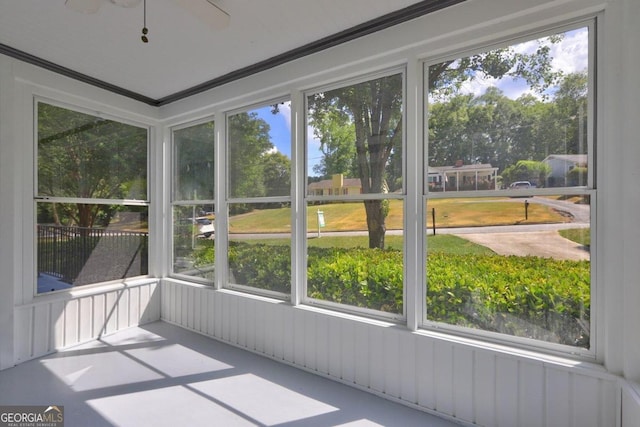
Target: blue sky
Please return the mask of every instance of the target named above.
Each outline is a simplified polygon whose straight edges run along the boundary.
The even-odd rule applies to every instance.
[[[258,115],[270,125],[270,134],[271,140],[277,150],[291,159],[291,131],[290,104],[288,101],[287,103],[279,106],[279,113],[275,114],[272,113],[272,106],[267,106],[254,110]]]
[[[270,125],[270,134],[271,140],[277,150],[291,159],[291,106],[289,101],[279,105],[279,114],[273,114],[271,105],[254,110],[258,115]],[[319,150],[319,141],[313,136],[313,130],[309,127],[307,138],[309,142],[308,159],[308,175],[311,176],[315,175],[312,170],[313,166],[318,163],[322,154]]]
[[[587,70],[588,65],[588,29],[585,27],[565,32],[563,39],[559,43],[551,44],[544,38],[529,41],[511,46],[516,53],[534,53],[538,47],[540,42],[550,45],[552,61],[551,65],[554,71],[561,71],[565,74]],[[482,78],[478,76],[472,81],[465,83],[461,89],[461,93],[469,93],[478,96],[484,93],[488,87],[497,86],[508,98],[515,99],[526,93],[539,97],[539,95],[533,92],[524,80],[507,77],[500,79]]]

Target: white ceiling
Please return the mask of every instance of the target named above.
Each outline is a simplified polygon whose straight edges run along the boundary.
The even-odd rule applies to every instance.
[[[231,17],[227,28],[215,29],[179,5],[178,0],[147,0],[147,22],[149,43],[145,44],[140,39],[143,22],[143,4],[130,8],[124,8],[103,0],[99,12],[85,15],[64,6],[65,0],[0,0],[0,44],[81,74],[161,103],[177,94],[270,59],[391,13],[400,11],[407,15],[407,9],[426,8],[453,1],[383,0],[214,0]],[[183,0],[182,2],[203,2],[207,0]]]

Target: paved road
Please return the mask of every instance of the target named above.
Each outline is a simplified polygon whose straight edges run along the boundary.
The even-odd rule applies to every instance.
[[[440,228],[436,230],[436,234],[452,234],[489,248],[498,254],[523,256],[530,255],[559,259],[578,260],[588,260],[590,255],[586,248],[560,236],[557,231],[562,229],[585,228],[590,227],[590,205],[579,205],[569,202],[545,198],[532,197],[527,199],[531,203],[538,203],[547,205],[559,211],[572,218],[572,222],[549,224],[528,224],[480,227]],[[244,238],[274,238],[290,236],[286,233],[274,233],[272,234],[245,234],[229,237]],[[329,232],[321,231],[321,236],[354,236],[367,235],[367,231],[339,232]],[[523,199],[513,199],[496,201],[498,203],[524,203]],[[386,235],[402,235],[402,230],[388,230]],[[308,237],[312,238],[317,236],[317,231],[308,231]],[[426,234],[433,234],[432,230],[428,229]]]

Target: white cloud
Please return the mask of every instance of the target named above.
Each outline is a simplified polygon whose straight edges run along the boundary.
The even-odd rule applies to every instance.
[[[582,28],[567,32],[561,42],[550,45],[550,55],[552,59],[552,71],[560,71],[566,74],[586,70],[588,65],[588,32],[586,28]],[[482,95],[489,87],[499,87],[508,98],[515,99],[525,94],[530,94],[539,97],[522,79],[514,79],[510,77],[500,79],[478,76],[472,80],[464,83],[461,88],[461,93],[477,96]],[[539,46],[539,40],[532,40],[511,46],[516,53],[534,54]]]
[[[291,101],[286,101],[278,106],[279,110],[279,113],[282,114],[282,115],[285,120],[288,129],[291,130]]]
[[[552,47],[552,52],[553,60],[552,65],[555,70],[560,70],[566,73],[580,72],[588,68],[588,33],[586,29],[573,31],[568,33],[561,43]]]

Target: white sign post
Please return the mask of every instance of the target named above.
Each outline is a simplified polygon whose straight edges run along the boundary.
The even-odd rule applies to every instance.
[[[317,237],[320,238],[321,236],[321,228],[323,228],[325,227],[325,223],[323,211],[318,210],[317,213],[318,232]]]

